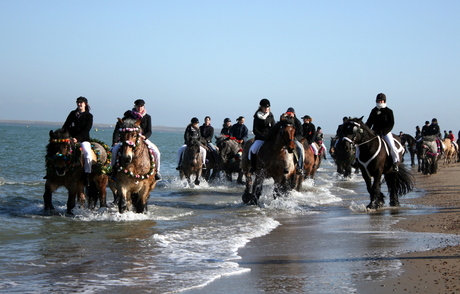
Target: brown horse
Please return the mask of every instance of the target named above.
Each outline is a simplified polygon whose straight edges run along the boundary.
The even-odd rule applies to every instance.
[[[74,144],[67,131],[60,129],[49,132],[50,140],[47,146],[46,165],[46,178],[44,197],[44,210],[49,213],[53,211],[54,207],[52,203],[52,193],[62,185],[68,190],[67,213],[72,215],[72,209],[76,206],[76,199],[80,205],[84,206],[86,197],[85,197],[83,181],[83,162],[82,153],[78,144]],[[87,191],[88,197],[88,208],[95,208],[98,198],[100,202],[100,207],[106,207],[106,189],[108,178],[105,173],[108,165],[107,158],[107,149],[101,145],[103,142],[91,142],[93,150],[93,171],[90,176],[90,186]]]
[[[248,157],[249,150],[254,141],[253,139],[246,142],[243,149],[242,168],[246,178],[246,187],[242,198],[244,203],[248,204],[257,205],[262,192],[262,187],[264,179],[269,178],[274,178],[274,196],[275,198],[284,194],[295,186],[296,182],[296,171],[294,155],[295,143],[295,129],[293,120],[287,118],[277,123],[271,130],[271,136],[261,147],[257,155],[257,160],[255,174],[255,180],[253,184]]]
[[[119,212],[122,213],[133,208],[137,213],[141,213],[147,210],[147,203],[150,196],[150,192],[155,188],[156,184],[155,175],[156,171],[153,151],[149,149],[147,144],[141,136],[140,120],[126,119],[123,121],[119,119],[121,125],[120,132],[120,144],[122,144],[116,157],[116,161],[114,165],[114,172],[116,172],[116,198],[115,203],[118,203]]]
[[[303,144],[304,150],[304,175],[303,179],[313,179],[315,175],[317,170],[321,164],[322,158],[323,158],[322,154],[315,155],[313,148],[308,142],[308,141],[304,139],[300,142]],[[317,143],[312,143],[315,144]]]
[[[241,169],[240,165],[243,149],[241,144],[234,138],[227,135],[216,137],[216,146],[219,148],[219,152],[221,164],[221,169],[225,174],[227,180],[231,182],[232,180],[232,173],[238,173],[237,184],[244,184],[243,179],[243,173]]]
[[[192,175],[195,175],[194,185],[200,185],[200,178],[202,174],[202,156],[200,150],[201,145],[198,141],[194,140],[189,144],[187,146],[183,153],[180,168],[180,179],[186,178],[190,186],[191,180]]]
[[[413,190],[414,182],[414,178],[402,163],[399,166],[399,171],[394,171],[392,167],[393,163],[392,157],[389,153],[389,147],[384,139],[373,132],[367,125],[363,123],[361,118],[352,118],[343,125],[343,134],[351,139],[357,148],[357,153],[356,158],[367,186],[367,190],[370,195],[370,202],[367,209],[377,209],[384,205],[384,196],[381,190],[381,177],[384,176],[390,195],[390,206],[399,206],[399,197]],[[398,136],[393,137],[398,143],[401,150],[398,156],[403,157],[403,149]]]

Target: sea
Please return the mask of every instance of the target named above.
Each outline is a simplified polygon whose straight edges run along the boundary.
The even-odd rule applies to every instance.
[[[115,207],[92,210],[82,207],[75,207],[73,216],[65,215],[67,192],[62,186],[52,195],[56,213],[52,215],[43,214],[43,201],[45,166],[45,150],[52,127],[48,126],[0,123],[0,293],[177,293],[195,291],[221,277],[229,275],[243,275],[250,270],[242,261],[238,252],[257,238],[268,235],[286,221],[307,220],[313,225],[305,226],[306,234],[312,236],[304,245],[315,247],[315,259],[354,258],[365,256],[388,257],[414,250],[426,250],[440,246],[437,234],[411,233],[391,229],[391,225],[398,221],[398,211],[408,211],[413,214],[425,212],[423,208],[404,205],[398,209],[385,207],[377,216],[364,209],[370,200],[360,173],[346,180],[336,173],[336,168],[330,157],[322,162],[314,180],[305,180],[300,191],[293,191],[284,197],[272,199],[273,181],[266,179],[260,206],[248,206],[242,203],[243,186],[220,179],[212,183],[203,182],[198,186],[189,186],[185,180],[181,180],[176,169],[177,151],[184,141],[182,132],[155,131],[151,138],[161,151],[162,180],[151,193],[148,203],[148,212],[141,214],[130,212],[120,214]],[[335,278],[341,281],[332,283],[328,273],[317,273],[312,277],[311,289],[306,284],[302,292],[314,293],[314,285],[321,284],[325,292],[340,293],[342,288],[352,289],[356,279],[365,279],[360,265],[344,268],[346,274]],[[364,268],[376,278],[397,274],[401,267],[401,261],[389,259],[384,267],[367,263]],[[91,136],[110,145],[113,129],[107,128],[92,129]],[[459,236],[442,235],[445,244],[459,244]],[[425,191],[415,189],[404,198],[418,198]],[[337,242],[344,244],[362,244],[358,246],[348,245],[337,252]],[[108,189],[108,203],[113,201],[113,193]],[[386,245],[366,246],[372,242]]]

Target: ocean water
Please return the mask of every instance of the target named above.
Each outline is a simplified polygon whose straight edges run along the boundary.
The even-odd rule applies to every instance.
[[[0,124],[0,252],[0,292],[35,293],[55,292],[62,293],[177,293],[197,289],[224,275],[243,274],[250,270],[240,261],[239,251],[255,238],[269,234],[276,228],[293,217],[310,219],[326,225],[313,225],[306,228],[315,237],[306,241],[306,245],[322,249],[315,253],[318,258],[333,259],[335,247],[328,248],[328,239],[340,238],[340,243],[356,242],[356,235],[364,240],[356,252],[350,251],[345,254],[348,259],[361,255],[370,256],[390,256],[412,250],[423,250],[440,246],[432,234],[412,234],[391,231],[390,225],[398,220],[389,209],[378,217],[370,217],[365,208],[369,200],[360,174],[344,180],[335,173],[335,165],[329,160],[324,161],[314,181],[304,181],[301,192],[292,192],[287,198],[271,199],[272,181],[266,180],[261,207],[243,205],[241,198],[243,186],[221,180],[211,184],[204,182],[198,187],[189,187],[186,182],[179,179],[176,164],[177,150],[182,144],[182,133],[154,132],[151,139],[161,150],[163,179],[151,194],[148,205],[148,212],[144,214],[127,213],[119,214],[115,208],[102,209],[91,211],[81,207],[74,208],[74,217],[65,216],[67,191],[62,187],[52,195],[57,214],[51,216],[43,214],[44,158],[50,127]],[[339,292],[343,289],[352,289],[355,280],[366,279],[368,275],[354,267],[345,269],[348,275],[338,282],[331,283],[329,275],[316,275],[311,287],[320,284],[327,290]],[[396,274],[401,262],[388,260],[385,267],[366,265],[366,269],[373,277],[386,276],[391,272]],[[91,136],[110,144],[112,129],[93,129]],[[384,239],[385,246],[366,246],[367,242]],[[456,236],[442,236],[454,245],[460,242]],[[403,206],[404,210],[420,213],[423,209]],[[424,192],[416,190],[404,197],[417,197]],[[113,200],[113,194],[108,189],[108,202]],[[303,291],[315,290],[305,285]]]

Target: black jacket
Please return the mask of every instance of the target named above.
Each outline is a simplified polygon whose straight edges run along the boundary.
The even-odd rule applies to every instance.
[[[190,124],[189,124],[186,129],[184,133],[184,144],[188,144],[187,145],[193,142],[194,141],[200,142],[200,137],[201,139],[199,128],[195,128]]]
[[[142,117],[140,126],[142,130],[142,135],[144,135],[148,140],[151,135],[152,135],[151,116],[148,114],[146,114]],[[118,143],[119,134],[119,130],[122,124],[121,124],[118,120],[114,130],[112,138],[112,143],[113,145],[117,143]],[[132,116],[131,111],[127,110],[124,114],[123,120],[128,119],[126,118],[131,118],[136,119]]]
[[[266,140],[269,133],[271,127],[275,125],[275,120],[273,114],[270,112],[266,118],[264,119],[259,118],[257,114],[259,110],[254,114],[253,128],[253,132],[255,136],[255,140]]]
[[[203,125],[199,127],[200,131],[201,139],[203,144],[212,142],[212,140],[214,136],[214,128],[210,125],[206,126],[208,125],[203,124]]]
[[[248,137],[248,128],[245,126],[247,125],[236,123],[238,124],[235,124],[231,127],[229,135],[232,137],[234,137],[238,140],[240,140],[247,141]]]
[[[303,137],[305,137],[309,144],[312,144],[314,141],[316,134],[316,128],[314,124],[312,123],[304,123],[302,126],[302,133]]]
[[[90,112],[86,111],[77,116],[78,112],[77,110],[72,110],[69,114],[62,128],[68,131],[72,138],[76,138],[78,142],[90,141],[90,131],[92,127],[93,121],[93,117]]]
[[[393,111],[387,107],[383,108],[379,108],[375,107],[372,109],[366,124],[366,125],[380,135],[385,135],[391,132],[393,128],[394,124],[394,118]]]
[[[439,125],[437,123],[433,123],[427,127],[425,134],[427,136],[433,135],[439,138],[441,138],[441,134]]]

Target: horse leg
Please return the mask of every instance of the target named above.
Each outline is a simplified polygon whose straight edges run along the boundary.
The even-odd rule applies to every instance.
[[[387,185],[390,197],[390,200],[389,205],[392,207],[397,207],[400,205],[399,202],[399,198],[397,194],[397,177],[400,175],[397,173],[387,173],[389,174],[385,174],[385,181]]]
[[[257,203],[257,201],[254,202],[255,197],[254,196],[252,192],[253,186],[253,182],[251,174],[247,173],[245,174],[246,178],[246,185],[245,190],[243,194],[242,199],[245,204],[252,205],[256,205]]]
[[[52,185],[49,180],[47,180],[45,186],[45,191],[43,196],[44,200],[44,208],[45,212],[49,213],[53,211],[54,211],[54,207],[52,204],[52,193],[57,189],[57,185]]]
[[[127,194],[127,190],[124,188],[120,188],[122,189],[118,189],[117,194],[118,203],[119,213],[123,213],[128,209],[127,198],[126,200]]]
[[[149,196],[148,188],[144,187],[139,191],[135,204],[134,202],[134,205],[137,213],[142,213],[145,211],[147,211],[147,203]]]

